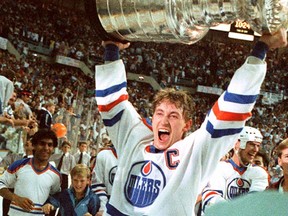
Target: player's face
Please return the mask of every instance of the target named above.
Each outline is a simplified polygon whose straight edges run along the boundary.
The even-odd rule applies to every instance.
[[[168,148],[176,142],[182,139],[184,133],[188,131],[191,125],[191,121],[186,122],[183,115],[183,110],[178,108],[174,104],[167,100],[165,100],[157,106],[153,115],[152,122],[153,131],[154,135],[154,146],[160,150],[164,150]]]
[[[255,157],[260,148],[261,143],[257,142],[252,142],[250,141],[246,143],[246,148],[240,151],[240,156],[242,161],[246,166],[249,163],[253,163],[253,160]]]
[[[288,173],[288,148],[287,148],[283,150],[282,149],[282,154],[280,158],[278,158],[278,164],[282,167],[283,171],[283,174],[287,175]]]
[[[39,161],[42,162],[48,161],[50,157],[53,152],[54,148],[53,144],[53,140],[51,139],[40,139],[37,144],[33,146],[34,150],[34,158]]]
[[[88,178],[81,175],[77,175],[72,177],[72,185],[74,189],[76,194],[83,194],[85,192],[86,186],[90,184],[90,179],[88,179]]]

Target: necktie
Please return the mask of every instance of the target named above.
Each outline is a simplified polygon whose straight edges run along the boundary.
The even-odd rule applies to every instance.
[[[81,152],[78,162],[78,164],[81,164],[82,163],[83,153],[84,152]]]
[[[60,172],[62,165],[64,156],[66,155],[64,154],[63,154],[60,159],[59,163],[57,167],[57,168]]]

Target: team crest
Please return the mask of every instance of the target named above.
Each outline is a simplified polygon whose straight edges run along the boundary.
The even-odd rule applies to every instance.
[[[113,184],[116,173],[117,169],[117,166],[115,166],[111,168],[109,172],[109,182],[112,186]]]
[[[132,166],[125,184],[125,196],[128,202],[137,207],[141,208],[146,207],[152,204],[166,185],[166,179],[164,173],[160,167],[152,161],[143,161],[133,164]]]
[[[245,194],[249,192],[250,184],[250,182],[244,179],[239,178],[235,178],[228,184],[227,193],[227,197],[230,199],[232,199],[243,194]]]

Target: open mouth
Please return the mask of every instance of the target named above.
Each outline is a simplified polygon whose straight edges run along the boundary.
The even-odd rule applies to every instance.
[[[160,129],[158,132],[158,134],[159,140],[163,141],[167,141],[169,138],[170,132],[167,130]]]

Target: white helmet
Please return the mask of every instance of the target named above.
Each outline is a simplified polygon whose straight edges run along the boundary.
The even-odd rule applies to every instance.
[[[263,137],[261,133],[258,129],[252,127],[246,126],[245,126],[241,132],[239,137],[240,143],[240,147],[241,149],[245,149],[246,147],[246,143],[249,141],[262,143]]]

